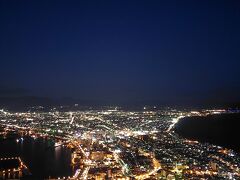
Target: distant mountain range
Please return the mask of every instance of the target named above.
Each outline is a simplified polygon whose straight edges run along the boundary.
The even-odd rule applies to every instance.
[[[91,100],[83,100],[71,98],[51,98],[47,97],[27,96],[24,96],[20,97],[0,97],[0,108],[5,108],[15,110],[25,110],[33,106],[38,106],[51,107],[55,106],[68,105],[72,106],[75,104],[79,104],[79,106],[102,106],[107,105],[105,106],[111,105],[116,106],[116,105],[128,107],[132,108],[133,107],[142,107],[146,105],[153,106],[155,105],[159,107],[164,107],[168,106],[180,108],[223,108],[227,107],[231,108],[240,108],[240,102],[232,103],[233,102],[227,103],[214,103],[212,102],[197,104],[194,105],[181,103],[177,104],[173,104],[162,103],[156,100],[157,101],[140,101],[132,103],[126,103],[112,104],[109,102],[99,102]]]
[[[23,110],[32,106],[52,106],[56,104],[56,102],[50,98],[42,97],[24,96],[26,97],[0,97],[0,107],[2,108],[6,108],[16,110]]]

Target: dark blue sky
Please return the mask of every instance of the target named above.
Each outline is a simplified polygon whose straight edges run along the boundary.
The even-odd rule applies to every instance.
[[[115,1],[82,1],[42,0],[36,1],[0,0],[0,59],[1,63],[0,70],[0,96],[15,96],[30,95],[50,97],[70,97],[99,102],[122,103],[147,102],[172,103],[195,103],[211,101],[221,102],[240,101],[240,1],[223,0],[212,1],[204,0],[174,1],[170,0],[162,1],[141,0]]]

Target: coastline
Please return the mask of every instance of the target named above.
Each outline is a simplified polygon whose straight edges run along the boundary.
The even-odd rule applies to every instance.
[[[51,145],[50,139],[40,138],[35,139],[30,136],[25,136],[21,139],[17,135],[13,137],[8,137],[4,139],[0,140],[1,150],[0,157],[4,158],[9,157],[21,157],[21,158],[27,166],[31,173],[31,176],[24,176],[25,178],[40,179],[45,179],[51,176],[57,179],[59,177],[72,175],[71,158],[71,152],[67,148],[61,147],[54,147],[54,145]]]
[[[238,132],[240,125],[240,113],[225,113],[223,114],[218,114],[203,116],[193,116],[181,118],[175,125],[173,129],[180,136],[187,139],[192,140],[196,140],[202,143],[206,143],[213,144],[219,146],[221,146],[228,149],[231,149],[238,153],[240,152],[240,144],[238,141]]]

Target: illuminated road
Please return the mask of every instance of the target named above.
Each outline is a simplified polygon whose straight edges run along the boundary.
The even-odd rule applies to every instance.
[[[176,124],[177,124],[179,120],[185,117],[186,116],[180,116],[176,118],[174,118],[172,119],[172,123],[167,130],[167,132],[171,131],[172,129],[175,125]]]

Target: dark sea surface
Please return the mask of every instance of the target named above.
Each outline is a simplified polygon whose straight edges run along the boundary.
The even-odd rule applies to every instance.
[[[177,133],[181,136],[185,138],[193,140],[197,140],[201,142],[205,142],[217,145],[231,149],[232,149],[239,153],[240,151],[240,113],[236,113],[232,114],[223,114],[211,115],[203,117],[195,116],[197,117],[187,117],[182,119],[176,124],[175,128],[175,132]]]
[[[52,144],[51,140],[40,138],[34,140],[33,138],[29,137],[24,137],[23,141],[16,142],[16,138],[0,139],[0,157],[12,157],[19,156],[28,167],[32,175],[30,179],[42,179],[50,176],[55,177],[71,176],[73,174],[73,170],[71,166],[71,151],[64,147],[55,147],[50,144]]]

